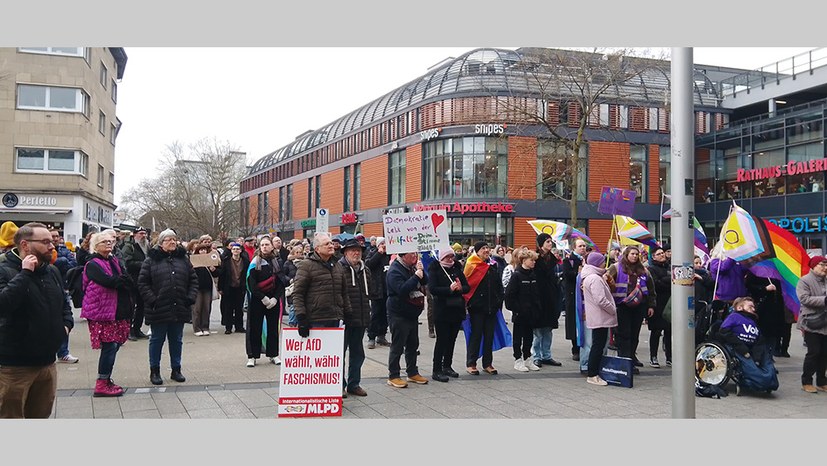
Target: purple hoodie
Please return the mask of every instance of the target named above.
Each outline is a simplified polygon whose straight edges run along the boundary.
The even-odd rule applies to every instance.
[[[733,259],[727,257],[722,260],[716,258],[711,260],[709,264],[709,270],[711,278],[717,283],[716,295],[712,298],[717,300],[731,301],[738,297],[749,296],[745,283],[746,269]]]

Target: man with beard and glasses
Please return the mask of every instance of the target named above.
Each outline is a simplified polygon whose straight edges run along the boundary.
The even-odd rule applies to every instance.
[[[139,274],[143,263],[147,256],[150,246],[147,229],[143,227],[139,227],[133,234],[133,240],[126,243],[123,248],[122,254],[124,262],[126,263],[127,271],[132,278],[134,283],[137,283]],[[139,339],[148,339],[148,336],[142,332],[142,328],[144,317],[144,303],[139,293],[136,293],[135,306],[131,321],[131,329],[128,337],[130,341],[136,341]]]
[[[74,324],[71,307],[59,271],[50,263],[54,246],[49,230],[42,223],[28,223],[20,228],[14,235],[15,248],[5,253],[5,260],[0,263],[0,418],[48,418],[52,411],[57,388],[56,353]]]

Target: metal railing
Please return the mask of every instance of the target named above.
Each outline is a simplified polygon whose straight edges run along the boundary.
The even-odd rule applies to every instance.
[[[799,75],[803,73],[812,74],[814,69],[827,65],[827,48],[817,48],[807,52],[773,63],[751,71],[722,80],[718,84],[719,95],[723,97],[734,96],[741,92],[749,92],[753,89],[764,89],[767,84],[779,84],[783,81],[790,79],[794,80]]]

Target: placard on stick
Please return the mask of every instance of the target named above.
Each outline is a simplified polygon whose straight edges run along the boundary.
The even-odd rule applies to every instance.
[[[601,189],[601,194],[598,206],[598,212],[606,214],[615,215],[633,216],[635,204],[636,192],[632,190],[628,190],[605,186]]]
[[[329,417],[342,415],[342,382],[344,334],[344,328],[311,328],[308,338],[300,338],[297,328],[284,328],[282,334],[280,382],[279,387],[278,417]]]
[[[386,253],[392,254],[438,250],[444,250],[450,248],[448,218],[446,210],[439,210],[419,212],[388,214],[383,216],[384,233],[386,241]]]

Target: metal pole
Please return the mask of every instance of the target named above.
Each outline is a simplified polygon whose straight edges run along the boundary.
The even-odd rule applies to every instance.
[[[671,188],[673,215],[671,219],[672,249],[672,331],[673,355],[672,378],[673,393],[672,418],[695,418],[694,375],[694,269],[693,265],[694,247],[694,154],[693,48],[673,47],[672,52],[671,70],[672,82],[671,98],[672,108],[671,147]]]

